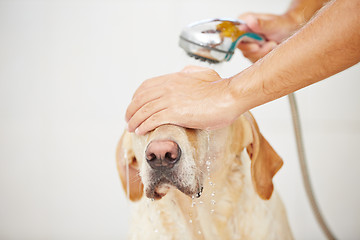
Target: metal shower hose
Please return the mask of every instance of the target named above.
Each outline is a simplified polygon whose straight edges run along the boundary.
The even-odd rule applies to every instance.
[[[310,180],[310,179],[306,162],[305,152],[304,147],[300,122],[298,110],[294,92],[288,95],[291,111],[295,135],[297,146],[297,148],[301,170],[303,183],[312,209],[317,221],[321,228],[324,233],[329,240],[334,240],[336,239],[330,230],[325,221],[322,215],[314,195]]]

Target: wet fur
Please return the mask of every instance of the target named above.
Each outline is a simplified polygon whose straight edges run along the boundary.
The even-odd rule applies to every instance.
[[[196,130],[187,130],[173,126],[162,126],[144,137],[140,137],[126,132],[123,138],[127,138],[128,146],[132,148],[138,169],[137,176],[141,176],[141,182],[131,183],[138,194],[143,194],[138,191],[143,182],[146,196],[152,196],[151,194],[161,180],[152,175],[151,170],[144,160],[144,150],[147,144],[153,139],[169,139],[177,142],[182,149],[183,155],[179,167],[165,181],[170,181],[158,189],[162,196],[160,200],[153,201],[145,196],[133,196],[132,200],[140,200],[135,203],[130,233],[130,239],[244,239],[293,239],[288,223],[285,210],[281,200],[275,192],[267,196],[268,190],[263,191],[261,186],[256,189],[252,169],[254,160],[249,157],[255,154],[254,137],[252,123],[243,116],[231,126],[225,129],[210,132],[210,146],[207,145],[207,132]],[[124,162],[121,155],[125,150],[123,144],[119,144],[118,153],[118,167],[120,172]],[[210,179],[207,178],[206,160],[211,158]],[[200,198],[192,200],[191,196],[196,194],[202,186],[204,190]],[[276,164],[273,171],[277,171],[279,163]],[[266,187],[271,188],[272,184]],[[263,198],[270,198],[268,201]],[[244,146],[248,146],[247,150]]]

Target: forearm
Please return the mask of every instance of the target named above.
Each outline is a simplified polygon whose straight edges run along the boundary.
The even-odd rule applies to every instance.
[[[239,114],[254,107],[286,95],[297,90],[326,78],[339,72],[359,62],[360,58],[360,16],[358,12],[360,8],[360,0],[338,0],[330,3],[319,12],[313,19],[294,35],[262,59],[244,71],[230,79],[230,87],[234,96],[242,106],[239,110]]]

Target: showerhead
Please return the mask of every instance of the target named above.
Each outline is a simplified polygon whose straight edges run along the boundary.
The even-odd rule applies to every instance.
[[[223,18],[219,19],[213,19],[203,20],[189,25],[181,32],[180,37],[179,44],[188,54],[188,55],[197,59],[211,63],[219,63],[225,61],[229,61],[232,57],[235,51],[236,47],[240,41],[250,41],[248,42],[258,41],[260,44],[265,41],[263,37],[255,33],[240,30],[240,25],[246,25],[244,21]]]

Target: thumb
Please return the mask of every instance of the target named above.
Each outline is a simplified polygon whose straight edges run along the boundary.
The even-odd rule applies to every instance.
[[[256,33],[264,34],[265,36],[270,30],[271,32],[273,22],[273,18],[271,14],[251,13],[246,13],[239,16],[240,19],[246,22],[247,27],[252,31]]]
[[[271,21],[265,18],[260,17],[262,16],[251,15],[253,16],[249,16],[247,21],[246,22],[248,26],[253,32],[262,34],[266,34],[270,28]]]

